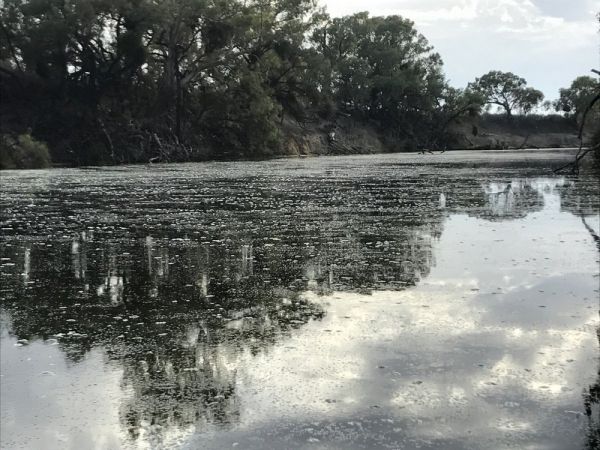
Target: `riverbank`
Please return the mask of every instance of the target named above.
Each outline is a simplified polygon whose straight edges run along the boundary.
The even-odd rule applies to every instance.
[[[421,142],[409,138],[394,140],[381,131],[373,124],[367,124],[345,117],[340,118],[333,122],[323,122],[316,124],[301,125],[297,123],[286,123],[283,130],[286,137],[282,152],[284,156],[310,156],[360,154],[373,154],[389,152],[412,152],[426,149],[437,150],[492,150],[515,149],[574,148],[579,147],[579,140],[577,136],[577,128],[574,122],[558,115],[542,116],[517,116],[511,119],[504,116],[487,114],[477,118],[465,119],[449,126],[449,139],[444,143]]]
[[[59,167],[72,167],[94,165],[116,165],[136,163],[194,162],[217,160],[238,160],[339,155],[415,152],[430,150],[491,150],[516,149],[573,148],[580,146],[576,126],[573,121],[558,115],[540,116],[517,116],[510,118],[499,115],[485,114],[474,118],[463,118],[448,126],[444,140],[410,138],[410,133],[402,131],[402,138],[394,137],[389,130],[383,130],[379,124],[356,119],[345,115],[338,115],[330,120],[314,120],[303,122],[291,119],[284,120],[278,125],[282,143],[274,151],[251,158],[238,150],[208,146],[200,146],[196,148],[187,148],[166,143],[155,135],[147,149],[136,150],[128,149],[120,153],[133,155],[125,160],[66,157],[54,148],[34,139],[28,134],[12,137],[3,134],[0,149],[0,169]],[[99,142],[89,146],[89,152],[96,152],[104,144]]]

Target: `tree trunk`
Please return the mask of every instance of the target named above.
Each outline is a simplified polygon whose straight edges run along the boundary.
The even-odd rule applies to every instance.
[[[181,132],[182,110],[182,92],[181,79],[180,75],[177,70],[176,77],[176,91],[175,120],[175,134],[179,143],[181,143]]]

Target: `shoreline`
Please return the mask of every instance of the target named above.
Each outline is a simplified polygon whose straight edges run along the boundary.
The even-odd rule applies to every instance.
[[[85,165],[77,166],[56,164],[46,168],[28,169],[1,169],[0,173],[4,173],[20,171],[41,171],[67,169],[93,170],[115,168],[138,167],[146,166],[147,168],[179,165],[221,163],[254,163],[280,161],[325,159],[332,158],[358,158],[372,156],[403,156],[407,158],[421,158],[423,163],[427,164],[427,158],[449,156],[461,156],[470,154],[509,154],[518,155],[515,161],[532,156],[538,156],[544,154],[559,154],[564,155],[566,160],[568,156],[574,156],[578,150],[578,147],[549,147],[544,148],[502,149],[448,149],[444,151],[421,152],[423,151],[404,152],[355,153],[351,154],[324,154],[276,155],[272,157],[251,159],[247,158],[229,159],[211,159],[196,161],[146,162],[137,162],[118,164],[92,165]]]

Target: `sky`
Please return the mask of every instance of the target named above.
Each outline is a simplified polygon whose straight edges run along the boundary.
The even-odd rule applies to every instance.
[[[400,15],[415,22],[416,28],[426,37],[443,59],[445,74],[454,87],[465,87],[467,83],[491,70],[510,71],[526,79],[529,85],[543,91],[547,99],[557,98],[559,88],[568,87],[573,79],[581,75],[592,75],[591,68],[600,70],[600,38],[599,27],[595,14],[600,11],[600,0],[368,0],[318,0],[333,17],[364,11],[370,12],[371,16],[390,15]]]

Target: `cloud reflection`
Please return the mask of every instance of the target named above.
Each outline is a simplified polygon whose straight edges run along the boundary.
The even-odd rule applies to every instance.
[[[2,217],[8,232],[1,243],[3,360],[11,362],[2,386],[15,386],[22,373],[35,394],[3,395],[3,439],[22,440],[22,424],[32,420],[29,438],[47,442],[46,448],[73,448],[86,439],[98,448],[120,445],[141,447],[233,445],[260,448],[268,441],[286,448],[328,442],[333,445],[454,448],[508,440],[518,446],[533,442],[562,442],[556,433],[582,429],[577,415],[563,411],[584,412],[581,390],[594,382],[590,360],[597,348],[592,332],[597,323],[591,266],[597,257],[580,215],[595,227],[596,206],[585,183],[562,179],[527,179],[515,175],[515,168],[486,179],[467,171],[442,172],[433,184],[418,173],[408,176],[392,164],[380,166],[376,177],[343,166],[331,177],[326,170],[309,169],[292,178],[285,170],[251,179],[258,193],[249,193],[245,177],[193,188],[166,177],[174,209],[163,212],[164,197],[134,202],[114,192],[95,192],[96,188],[63,186],[64,203],[88,218],[22,230],[19,223],[35,223],[52,209],[52,200],[40,190],[41,209],[22,209],[18,194],[5,201],[18,214]],[[48,400],[42,410],[78,424],[77,412],[94,432],[94,440],[81,430],[28,417],[34,403],[19,403],[22,396]],[[105,395],[97,404],[87,397],[75,411],[67,409],[92,384],[91,395]],[[566,426],[554,429],[551,421],[566,414]],[[95,408],[109,420],[100,424],[94,421]],[[90,200],[98,203],[98,210],[85,210]],[[48,226],[58,238],[47,240]]]

